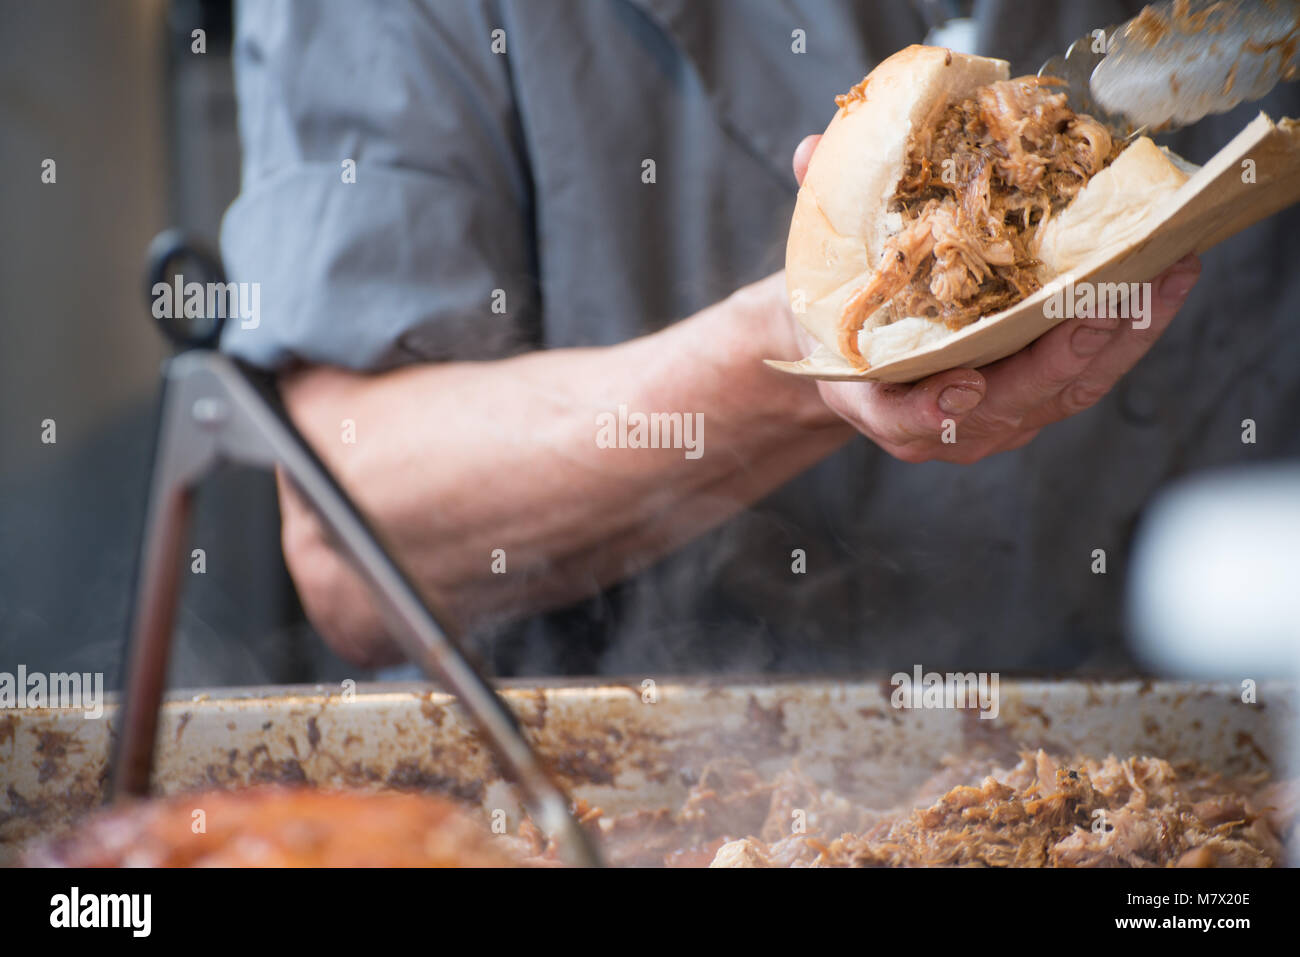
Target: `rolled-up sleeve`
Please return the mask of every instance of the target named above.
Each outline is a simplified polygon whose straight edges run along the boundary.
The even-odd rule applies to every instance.
[[[258,322],[229,322],[223,340],[224,349],[259,366],[278,367],[295,360],[361,369],[386,369],[412,361],[505,356],[529,347],[536,339],[538,300],[529,182],[506,54],[493,53],[493,30],[504,29],[491,3],[407,3],[394,0],[253,0],[238,8],[235,65],[243,154],[242,189],[222,221],[221,248],[231,280],[260,284]]]

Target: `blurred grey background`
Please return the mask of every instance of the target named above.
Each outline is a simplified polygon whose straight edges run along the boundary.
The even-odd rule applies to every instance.
[[[144,306],[143,258],[150,239],[167,225],[181,226],[215,243],[221,216],[238,189],[239,155],[230,60],[230,0],[0,0],[0,205],[6,220],[0,270],[0,670],[103,671],[108,687],[118,687],[130,589],[145,500],[159,364],[167,352]],[[241,470],[220,474],[204,485],[199,500],[191,547],[206,547],[207,574],[187,576],[173,652],[170,686],[231,685],[370,677],[335,658],[306,626],[279,553],[277,506],[270,474]],[[206,54],[191,55],[192,30],[204,30]],[[56,182],[41,183],[42,162],[55,159]],[[55,421],[57,442],[43,444],[41,422]]]

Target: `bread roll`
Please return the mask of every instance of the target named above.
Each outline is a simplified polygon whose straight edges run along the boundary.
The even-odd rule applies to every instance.
[[[852,302],[898,253],[887,244],[905,228],[902,214],[891,210],[918,131],[933,129],[950,103],[975,95],[979,89],[1009,78],[1006,61],[967,55],[935,47],[911,46],[885,60],[860,84],[844,96],[813,157],[798,195],[787,245],[787,282],[792,308],[800,324],[830,352],[859,372],[945,339],[957,331],[940,316],[898,315],[894,307],[876,309],[854,324],[858,356],[846,340]],[[1032,235],[1031,253],[1040,263],[1033,270],[1041,284],[1071,269],[1103,248],[1118,248],[1133,238],[1152,214],[1187,178],[1170,157],[1146,138],[1138,138],[1087,183],[1066,207],[1047,217]]]

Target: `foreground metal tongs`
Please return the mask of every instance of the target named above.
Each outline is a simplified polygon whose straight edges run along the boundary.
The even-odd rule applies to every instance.
[[[1124,138],[1148,132],[1159,133],[1190,125],[1210,114],[1226,112],[1240,103],[1260,99],[1279,82],[1300,78],[1300,0],[1164,0],[1147,6],[1138,17],[1075,40],[1064,55],[1051,58],[1039,69],[1038,76],[1054,76],[1065,82],[1071,107],[1106,124],[1114,135]]]
[[[147,796],[179,589],[184,545],[194,494],[200,481],[223,462],[279,468],[336,537],[336,543],[368,584],[402,650],[432,678],[440,679],[473,719],[507,775],[518,784],[533,816],[544,832],[553,837],[566,860],[579,866],[600,864],[594,844],[569,813],[569,801],[544,770],[511,711],[440,624],[357,509],[289,419],[270,378],[215,351],[223,320],[211,320],[207,331],[183,330],[174,319],[159,319],[165,335],[184,350],[164,363],[160,414],[144,533],[137,567],[120,723],[111,768],[111,795],[117,801]],[[219,259],[175,233],[164,233],[150,249],[149,295],[157,282],[171,283],[175,265],[185,262],[188,279],[225,283]]]

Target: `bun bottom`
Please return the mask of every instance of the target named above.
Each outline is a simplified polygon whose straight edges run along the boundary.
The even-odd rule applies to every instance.
[[[952,331],[941,322],[922,317],[905,317],[889,324],[863,329],[858,334],[858,344],[860,353],[870,366],[878,366],[917,349],[927,347],[951,335]]]

